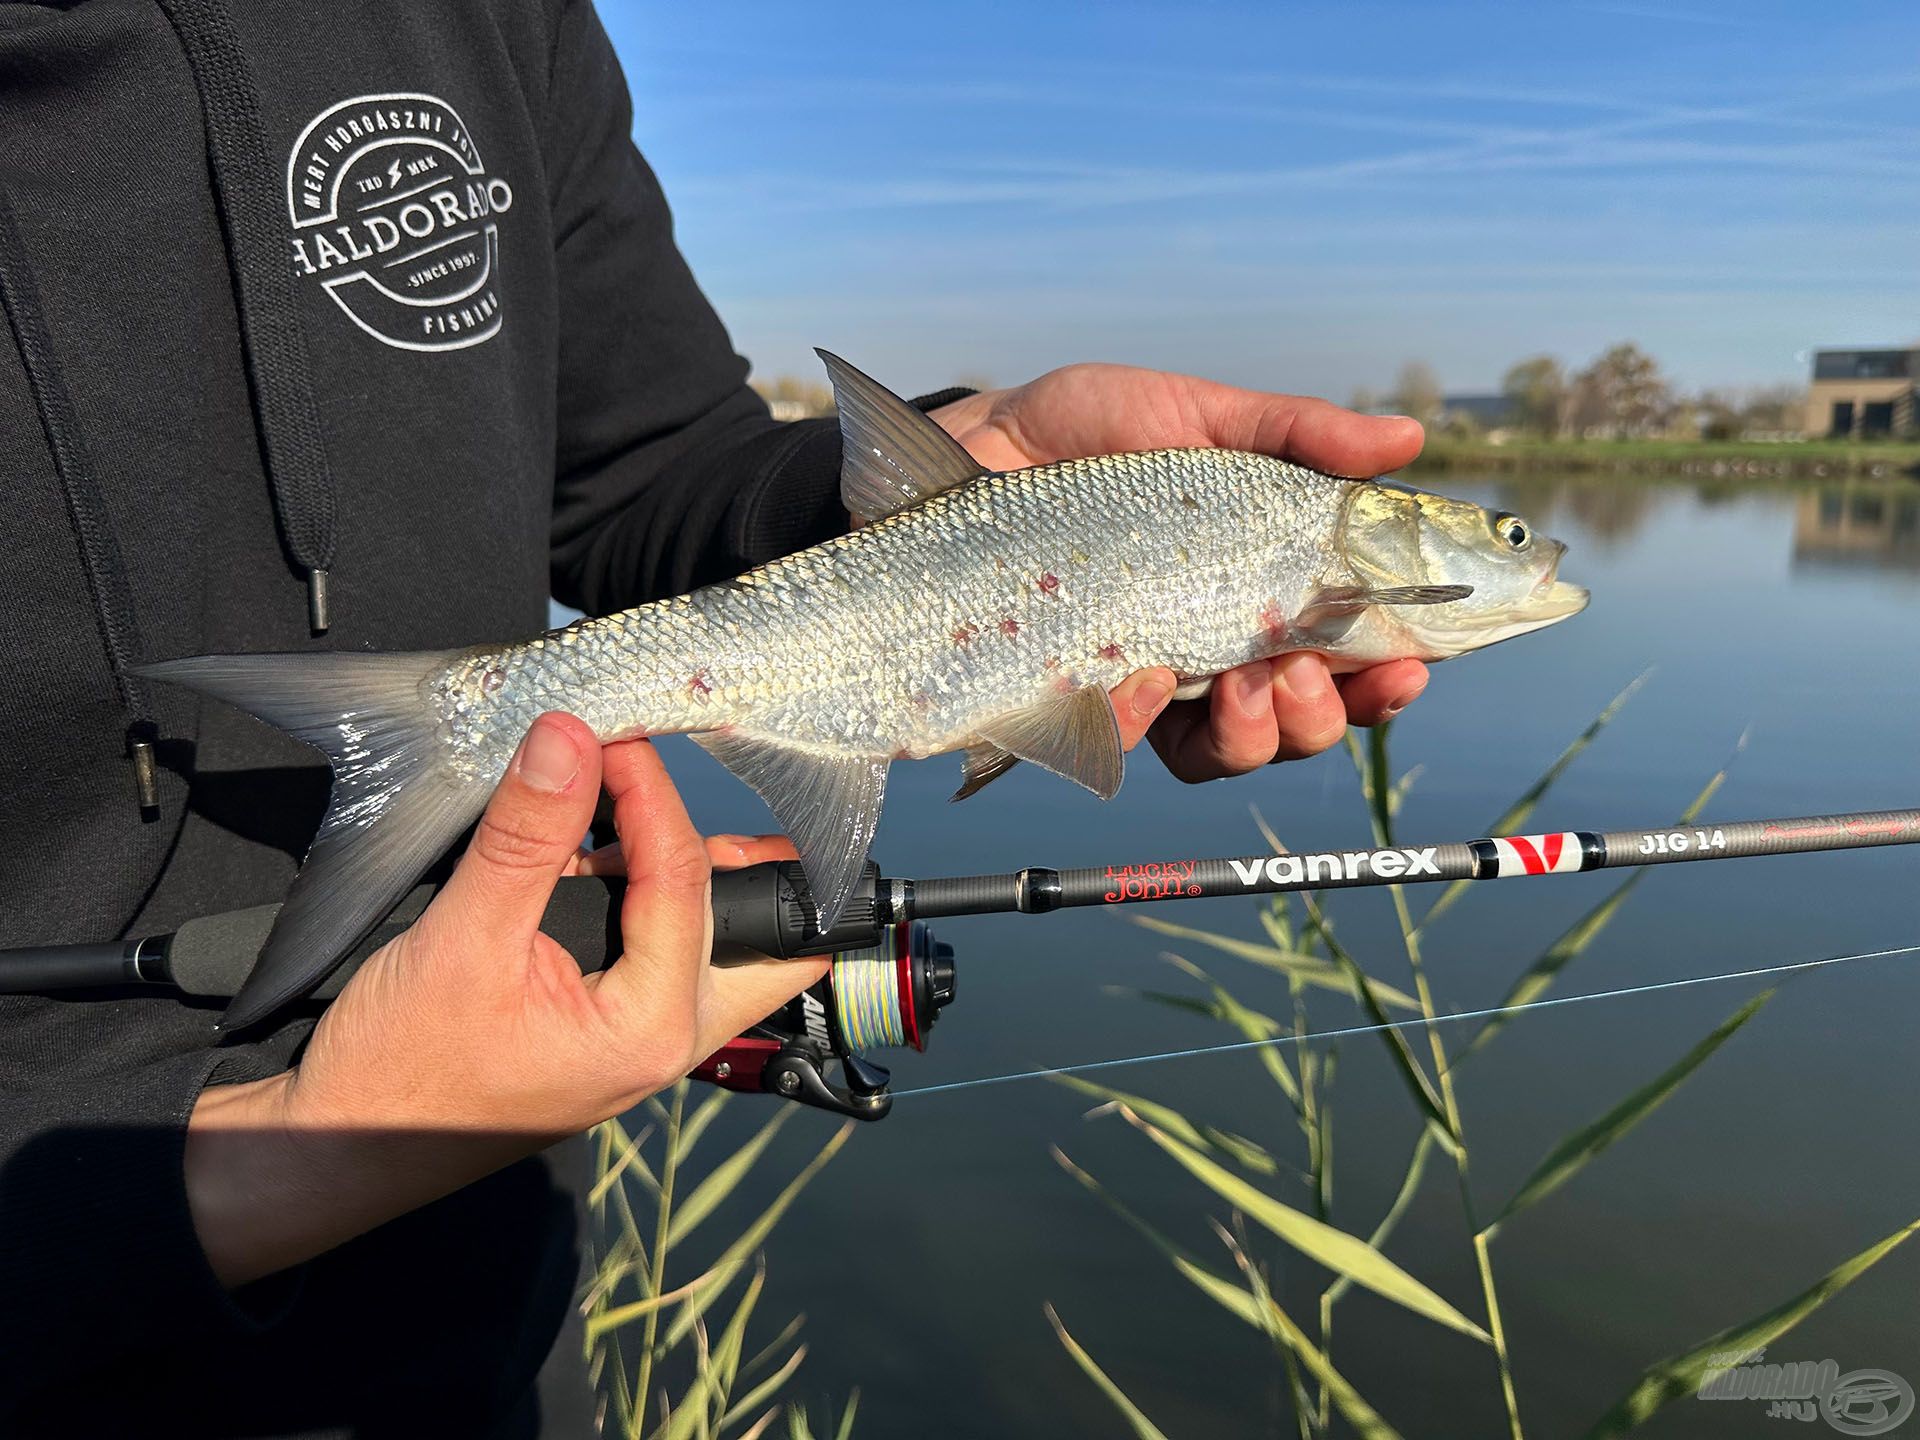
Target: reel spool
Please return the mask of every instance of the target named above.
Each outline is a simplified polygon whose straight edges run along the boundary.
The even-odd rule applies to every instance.
[[[768,1093],[851,1117],[872,1120],[882,1118],[891,1107],[889,1070],[867,1058],[868,1051],[894,1046],[924,1050],[931,1028],[956,991],[953,947],[935,939],[924,921],[882,926],[875,944],[834,953],[830,972],[812,987],[695,1068],[694,1077],[737,1091]],[[843,1075],[839,1085],[829,1081],[828,1071],[837,1062]]]

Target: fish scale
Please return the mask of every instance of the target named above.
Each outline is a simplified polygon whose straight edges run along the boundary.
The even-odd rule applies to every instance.
[[[1276,651],[1261,614],[1277,604],[1290,615],[1322,584],[1349,579],[1331,544],[1350,483],[1262,456],[1215,450],[1176,449],[1077,460],[982,478],[840,538],[701,591],[573,626],[520,647],[463,658],[444,686],[452,743],[483,755],[547,710],[571,709],[603,737],[737,728],[810,744],[918,759],[971,744],[984,720],[1030,705],[1062,687],[1111,686],[1133,671],[1163,665],[1183,678],[1210,675]],[[485,694],[486,677],[504,671],[504,681]],[[1089,524],[1089,515],[1120,518],[1124,524]]]
[[[964,749],[962,799],[1024,759],[1110,798],[1125,763],[1107,691],[1134,670],[1163,667],[1196,686],[1244,662],[1308,648],[1344,667],[1400,657],[1444,658],[1555,622],[1585,605],[1585,592],[1557,581],[1558,542],[1537,546],[1519,518],[1367,481],[1340,479],[1270,457],[1216,449],[1168,449],[1070,460],[1002,474],[989,473],[932,421],[850,366],[822,352],[834,383],[843,441],[842,502],[865,525],[722,583],[506,646],[407,655],[199,656],[141,668],[145,675],[191,686],[245,708],[327,753],[336,777],[327,815],[228,1022],[247,1025],[310,988],[477,817],[534,719],[548,710],[574,713],[601,739],[688,732],[765,799],[799,851],[820,929],[829,929],[858,881],[878,822],[889,763]]]

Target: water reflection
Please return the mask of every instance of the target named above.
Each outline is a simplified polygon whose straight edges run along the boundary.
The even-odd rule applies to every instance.
[[[1909,484],[1898,487],[1826,487],[1800,495],[1796,505],[1792,557],[1794,570],[1825,570],[1837,568],[1920,571],[1920,489]]]
[[[1561,477],[1519,477],[1502,480],[1496,487],[1499,507],[1513,511],[1551,532],[1555,513],[1562,513],[1578,524],[1597,548],[1608,551],[1632,539],[1673,495],[1670,487],[1620,480],[1570,481]]]
[[[1891,483],[1867,482],[1828,485],[1791,491],[1794,516],[1791,537],[1792,569],[1799,572],[1863,569],[1920,573],[1920,485],[1902,479]],[[1633,479],[1543,477],[1505,477],[1493,483],[1493,505],[1521,514],[1545,530],[1553,531],[1557,516],[1562,526],[1580,529],[1586,542],[1603,552],[1631,546],[1652,519],[1673,504],[1690,501],[1700,509],[1715,509],[1753,498],[1755,489],[1736,480],[1652,483]],[[1433,488],[1448,489],[1443,479]]]

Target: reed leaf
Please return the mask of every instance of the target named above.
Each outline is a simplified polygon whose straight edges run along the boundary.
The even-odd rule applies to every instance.
[[[1197,1151],[1136,1117],[1130,1117],[1148,1138],[1222,1198],[1320,1265],[1410,1310],[1484,1342],[1490,1342],[1487,1332],[1418,1280],[1361,1239],[1280,1202]]]
[[[1650,667],[1616,695],[1533,783],[1487,827],[1484,833],[1490,836],[1505,835],[1524,824],[1553,785],[1571,764],[1615,718],[1654,673]],[[1445,888],[1421,918],[1419,928],[1425,930],[1450,908],[1473,881],[1454,881]]]
[[[719,1342],[699,1366],[697,1375],[670,1420],[658,1432],[662,1440],[689,1440],[710,1417],[710,1407],[717,1398],[723,1402],[735,1369],[745,1327],[764,1286],[765,1266],[761,1262],[756,1271]]]
[[[790,1106],[780,1106],[758,1132],[717,1167],[677,1206],[667,1233],[668,1247],[681,1242],[734,1191],[762,1156],[774,1137],[796,1110]]]
[[[1165,1436],[1101,1368],[1067,1330],[1052,1305],[1048,1302],[1043,1309],[1062,1346],[1127,1421],[1133,1435],[1140,1440],[1166,1440]]]
[[[796,1347],[780,1367],[741,1398],[730,1402],[728,1410],[721,1420],[722,1427],[737,1423],[769,1399],[790,1380],[803,1362],[808,1352],[808,1347],[803,1344]]]
[[[1299,1083],[1285,1057],[1272,1042],[1284,1032],[1284,1027],[1272,1017],[1244,1005],[1200,967],[1178,955],[1163,953],[1163,958],[1193,978],[1208,986],[1211,993],[1211,1012],[1214,1017],[1233,1028],[1245,1039],[1260,1045],[1256,1053],[1262,1065],[1287,1098],[1296,1113],[1304,1118],[1303,1097]]]
[[[679,1343],[740,1267],[762,1244],[796,1197],[845,1144],[858,1122],[849,1119],[746,1229],[727,1248],[709,1269],[719,1279],[689,1298],[676,1317],[663,1342],[668,1349]]]
[[[1129,922],[1173,938],[1192,941],[1274,971],[1311,986],[1351,995],[1355,984],[1347,972],[1319,956],[1245,940],[1148,916],[1129,916]],[[1366,985],[1381,1003],[1411,1010],[1418,1009],[1417,1000],[1387,984],[1367,978]]]
[[[1197,1148],[1223,1155],[1245,1168],[1264,1174],[1275,1174],[1279,1167],[1273,1156],[1258,1144],[1236,1134],[1206,1125],[1197,1125],[1172,1107],[1074,1076],[1052,1076],[1057,1082],[1092,1096],[1127,1107]]]
[[[1567,964],[1580,955],[1610,922],[1631,892],[1652,872],[1641,868],[1565,931],[1511,987],[1496,1008],[1515,1008],[1531,1004],[1544,994]],[[1733,760],[1745,747],[1748,736],[1743,732],[1727,762],[1700,788],[1676,821],[1680,827],[1693,823],[1725,782]],[[1489,1016],[1452,1061],[1455,1066],[1489,1042],[1513,1018],[1509,1015]]]
[[[586,1338],[590,1345],[596,1343],[604,1336],[635,1320],[695,1296],[729,1276],[723,1273],[719,1267],[714,1267],[675,1289],[614,1307],[586,1317]]]
[[[1553,941],[1541,955],[1509,988],[1496,1005],[1500,1009],[1516,1009],[1532,1004],[1548,990],[1565,967],[1587,949],[1612,920],[1631,893],[1651,872],[1639,869]],[[1454,1068],[1491,1041],[1514,1017],[1508,1013],[1489,1016],[1451,1060]]]
[[[1693,1072],[1760,1011],[1775,993],[1771,988],[1753,997],[1714,1029],[1668,1070],[1638,1089],[1594,1121],[1565,1138],[1543,1160],[1491,1224],[1482,1232],[1489,1236],[1508,1220],[1551,1194],[1663,1104]]]
[[[1197,1260],[1113,1196],[1092,1176],[1077,1166],[1056,1146],[1051,1149],[1052,1156],[1062,1168],[1126,1224],[1169,1260],[1179,1274],[1203,1293],[1241,1320],[1257,1329],[1267,1328],[1252,1294]]]
[[[1373,1249],[1382,1250],[1419,1189],[1428,1159],[1438,1141],[1431,1127],[1422,1127],[1395,1198],[1366,1241]],[[1324,1294],[1329,1305],[1337,1303],[1353,1285],[1351,1279],[1344,1275],[1336,1278]]]
[[[835,1440],[849,1440],[857,1413],[860,1395],[858,1387],[854,1387],[850,1391],[835,1433]]]
[[[1267,1309],[1275,1327],[1299,1361],[1326,1390],[1335,1406],[1361,1440],[1399,1440],[1398,1433],[1372,1408],[1334,1367],[1325,1352],[1314,1343],[1284,1310],[1269,1298]]]
[[[1727,1352],[1741,1352],[1764,1348],[1783,1336],[1920,1230],[1917,1219],[1839,1265],[1808,1289],[1756,1318],[1719,1332],[1683,1354],[1665,1359],[1645,1371],[1635,1386],[1588,1431],[1587,1440],[1606,1440],[1634,1429],[1675,1398],[1696,1395],[1714,1357]]]
[[[716,1086],[712,1092],[683,1124],[680,1136],[680,1148],[681,1162],[685,1163],[699,1139],[731,1098],[731,1092]]]
[[[1365,975],[1355,958],[1334,938],[1323,909],[1308,895],[1305,901],[1310,922],[1334,959],[1348,974],[1354,991],[1387,1049],[1416,1103],[1450,1149],[1457,1149],[1459,1143],[1441,1100],[1431,1080],[1415,1058],[1404,1036],[1376,999]]]

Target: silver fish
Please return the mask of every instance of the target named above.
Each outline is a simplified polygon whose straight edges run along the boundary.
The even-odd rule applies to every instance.
[[[843,361],[821,352],[834,382],[844,442],[843,500],[861,528],[723,583],[499,648],[395,655],[213,656],[163,662],[143,671],[228,700],[324,751],[335,769],[330,809],[229,1024],[247,1024],[311,987],[478,815],[532,720],[550,709],[574,712],[603,739],[687,732],[762,796],[797,846],[823,927],[830,926],[856,885],[878,821],[889,764],[962,750],[962,799],[1024,759],[1110,799],[1123,779],[1122,743],[1106,691],[1134,670],[1165,666],[1192,697],[1231,667],[1296,649],[1322,652],[1338,671],[1402,657],[1439,660],[1543,627],[1582,610],[1588,593],[1556,577],[1564,547],[1512,515],[1376,482],[1335,478],[1258,454],[1184,448],[1083,459],[991,474],[928,418]]]

